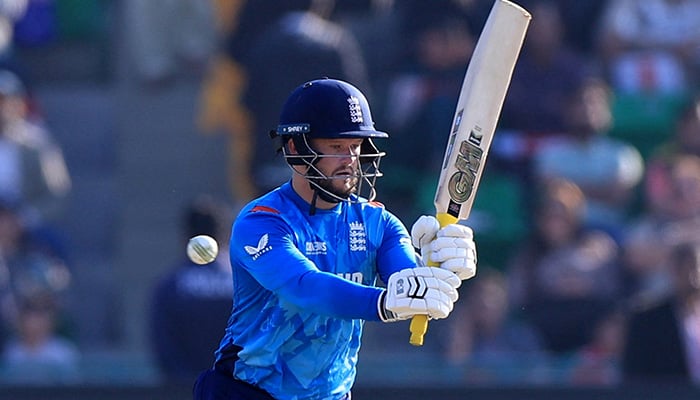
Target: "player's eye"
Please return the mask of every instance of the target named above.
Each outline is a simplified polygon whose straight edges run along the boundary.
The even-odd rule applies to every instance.
[[[351,143],[345,141],[343,142],[334,143],[332,142],[326,144],[326,149],[325,153],[329,154],[340,155],[348,155],[355,156],[360,154],[360,150],[362,141],[359,141]]]

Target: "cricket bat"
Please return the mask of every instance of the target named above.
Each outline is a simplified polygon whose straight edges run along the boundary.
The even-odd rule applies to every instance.
[[[496,0],[491,10],[469,63],[458,100],[446,149],[434,201],[437,219],[442,227],[468,218],[482,174],[488,152],[511,78],[531,17],[530,13],[523,8],[508,0]],[[415,315],[410,324],[410,343],[421,347],[428,322],[426,315]],[[437,266],[429,261],[428,265]]]

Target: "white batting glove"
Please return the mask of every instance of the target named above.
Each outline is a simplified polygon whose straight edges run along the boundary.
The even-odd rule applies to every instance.
[[[414,223],[411,229],[411,235],[412,245],[420,250],[421,257],[427,257],[430,252],[430,243],[435,239],[440,228],[440,225],[437,219],[433,216],[423,215]]]
[[[438,220],[431,216],[421,216],[412,227],[411,234],[414,247],[420,248],[422,257],[439,264],[440,268],[451,271],[464,280],[474,277],[476,273],[476,264],[477,260],[476,245],[473,239],[473,232],[471,228],[458,224],[450,224],[439,230]]]
[[[381,320],[385,322],[391,322],[408,319],[416,315],[426,315],[432,319],[439,319],[446,318],[452,310],[454,303],[458,298],[457,288],[461,285],[461,280],[454,274],[446,270],[428,267],[406,268],[391,275],[387,283],[387,288],[380,296],[378,302],[378,310]]]
[[[439,231],[435,240],[430,245],[430,252],[428,256],[430,260],[440,264],[440,268],[446,269],[453,272],[463,280],[469,279],[475,276],[477,259],[476,247],[473,237],[473,233],[472,229],[466,226],[458,224],[452,224],[446,226]]]

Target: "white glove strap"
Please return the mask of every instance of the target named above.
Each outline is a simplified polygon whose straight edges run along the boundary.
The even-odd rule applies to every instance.
[[[377,306],[379,317],[382,322],[394,322],[400,319],[392,312],[385,307],[387,290],[385,290],[379,295]]]

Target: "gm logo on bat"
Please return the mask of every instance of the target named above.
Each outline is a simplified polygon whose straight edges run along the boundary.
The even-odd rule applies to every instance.
[[[451,199],[457,203],[463,203],[467,201],[472,194],[478,171],[481,166],[484,151],[480,147],[482,141],[483,135],[479,126],[475,126],[471,131],[468,138],[460,143],[459,151],[454,165],[456,170],[449,180],[448,189]]]

